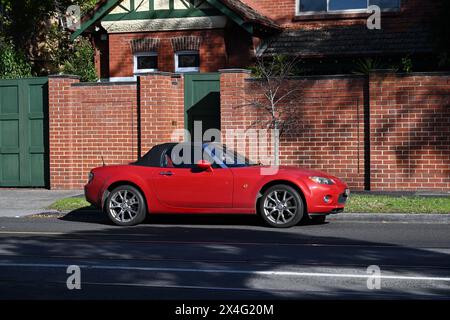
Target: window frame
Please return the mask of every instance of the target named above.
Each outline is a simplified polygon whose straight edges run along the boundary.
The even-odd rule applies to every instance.
[[[134,68],[133,66],[134,74],[139,74],[151,72],[157,72],[158,70],[158,68],[148,69],[138,69],[138,58],[141,57],[146,57],[150,56],[151,57],[155,57],[155,55],[158,59],[158,53],[156,52],[138,52],[133,54]]]
[[[327,7],[326,11],[300,11],[300,5],[302,0],[296,0],[296,16],[301,16],[326,14],[327,15],[347,13],[366,13],[367,9],[370,5],[370,0],[367,0],[367,5],[365,9],[355,9],[333,10],[329,10],[331,0],[326,0],[327,2]],[[386,9],[381,8],[382,13],[383,12],[398,12],[401,8],[402,0],[399,0],[399,4],[398,8],[384,8]]]
[[[182,50],[184,51],[179,51],[175,52],[175,57],[174,55],[175,61],[175,72],[185,73],[190,72],[200,72],[200,52],[197,50]],[[197,67],[179,67],[179,56],[185,54],[194,54],[198,55],[199,66]]]

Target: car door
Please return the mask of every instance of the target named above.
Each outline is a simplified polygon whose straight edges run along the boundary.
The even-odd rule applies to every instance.
[[[189,165],[177,166],[167,164],[155,172],[153,178],[154,188],[159,201],[167,206],[179,208],[225,208],[232,207],[233,197],[233,174],[229,168],[215,168],[211,171],[200,170],[193,164]]]

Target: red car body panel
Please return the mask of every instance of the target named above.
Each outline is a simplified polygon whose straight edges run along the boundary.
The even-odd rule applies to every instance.
[[[86,199],[99,208],[103,208],[106,197],[112,186],[123,184],[130,184],[139,188],[144,195],[149,213],[229,213],[256,214],[256,203],[262,189],[269,184],[286,183],[295,187],[301,192],[306,204],[307,211],[310,215],[331,213],[344,209],[345,203],[339,203],[339,198],[348,187],[344,182],[323,172],[293,167],[280,167],[277,173],[273,175],[261,175],[262,166],[254,166],[231,168],[220,168],[209,171],[194,170],[186,168],[172,168],[150,167],[134,165],[125,165],[121,166],[109,166],[99,167],[92,170],[93,178],[85,187]],[[334,185],[318,184],[310,179],[311,176],[319,176],[333,179]],[[330,203],[325,203],[324,199],[325,195],[331,198]],[[172,175],[162,175],[168,172]]]

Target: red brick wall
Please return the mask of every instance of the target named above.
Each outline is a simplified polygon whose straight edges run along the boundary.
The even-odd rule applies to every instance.
[[[155,74],[142,77],[140,82],[141,92],[142,142],[142,153],[145,154],[153,145],[172,141],[172,135],[175,130],[184,130],[184,82],[181,76],[168,75],[164,76]]]
[[[69,77],[49,77],[50,182],[53,189],[76,189],[82,187],[91,168],[101,164],[101,150],[107,164],[127,163],[137,158],[138,148],[137,125],[138,118],[137,104],[139,96],[141,108],[142,154],[157,143],[178,140],[172,138],[173,130],[184,128],[184,87],[182,77],[169,74],[153,74],[141,78],[139,86],[134,83],[124,84],[79,84],[77,79]],[[401,75],[384,72],[371,73],[368,81],[369,91],[371,141],[371,190],[450,190],[450,74],[417,74]],[[354,189],[364,189],[364,120],[365,78],[353,76],[309,77],[293,79],[291,83],[302,89],[297,107],[299,118],[296,130],[281,138],[281,163],[324,170],[343,178]],[[245,131],[254,121],[262,116],[243,103],[262,96],[257,81],[250,79],[249,72],[228,70],[221,73],[221,112],[222,130],[239,129]]]
[[[371,190],[450,190],[450,75],[433,75],[415,74],[404,76],[387,73],[373,73],[369,83],[371,128]],[[349,77],[307,77],[294,80],[302,92],[298,107],[299,111],[298,129],[281,138],[281,164],[303,166],[326,171],[343,178],[354,189],[364,189],[364,92],[365,78]],[[249,79],[250,74],[238,71],[221,73],[221,84],[222,130],[250,128],[253,121],[262,117],[252,107],[242,107],[242,101],[250,101],[261,98],[261,91],[256,82]]]
[[[363,82],[361,78],[350,77],[350,78],[335,77],[327,79],[306,78],[292,81],[302,90],[299,96],[298,113],[299,119],[295,129],[288,134],[281,136],[280,161],[282,165],[293,165],[324,170],[343,178],[355,189],[364,189],[364,154],[363,143],[364,139],[363,112]],[[249,129],[254,121],[264,117],[264,112],[257,113],[255,107],[238,107],[244,101],[253,101],[261,98],[261,88],[257,81],[249,79],[250,75],[246,73],[227,73],[221,73],[221,86],[222,130],[233,129]]]
[[[450,75],[400,75],[381,73],[373,73],[370,78],[371,133],[372,185],[374,190],[416,190],[425,189],[450,190]]]
[[[136,83],[122,84],[79,84],[79,80],[73,78],[55,77],[49,77],[49,122],[50,168],[50,188],[55,189],[81,189],[86,182],[87,175],[92,168],[102,165],[102,154],[106,164],[124,164],[136,160],[138,156],[138,122],[137,103],[139,94],[141,105],[142,140],[142,154],[146,153],[156,143],[171,141],[170,134],[175,127],[184,126],[183,121],[184,102],[182,97],[184,92],[182,79],[174,78],[164,73],[141,77],[140,92]]]

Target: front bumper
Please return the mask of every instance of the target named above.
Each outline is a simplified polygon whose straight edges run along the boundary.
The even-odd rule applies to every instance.
[[[347,185],[343,183],[338,183],[331,186],[316,186],[312,191],[312,200],[308,206],[308,213],[311,215],[336,214],[344,211],[345,206],[350,194],[350,191]]]

